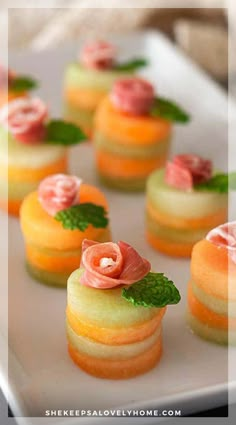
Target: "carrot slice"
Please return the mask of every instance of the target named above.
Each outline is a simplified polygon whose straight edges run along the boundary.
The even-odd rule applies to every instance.
[[[192,249],[194,244],[190,243],[177,243],[172,241],[168,241],[163,239],[158,238],[157,236],[152,234],[151,232],[147,232],[147,239],[150,245],[155,249],[165,254],[176,257],[190,257],[191,255]]]
[[[151,172],[157,168],[160,168],[164,166],[166,159],[166,155],[156,157],[152,158],[140,159],[134,158],[136,159],[127,158],[123,156],[113,155],[107,152],[100,150],[96,152],[96,157],[97,165],[98,169],[104,177],[110,177],[132,178],[136,177],[138,178],[148,176]]]
[[[236,318],[229,317],[226,315],[221,315],[212,311],[203,304],[197,299],[193,293],[191,285],[188,285],[188,304],[190,311],[197,319],[211,327],[222,329],[229,329],[236,330]]]
[[[214,214],[203,217],[195,218],[190,218],[190,219],[178,217],[164,213],[159,210],[155,207],[148,201],[147,204],[147,210],[151,217],[159,223],[164,225],[178,229],[186,229],[211,228],[215,227],[222,223],[227,221],[227,210],[224,208]]]
[[[27,196],[23,202],[20,213],[22,230],[27,242],[43,247],[61,250],[71,250],[80,248],[83,238],[98,240],[104,232],[104,229],[97,229],[90,225],[83,233],[79,230],[68,230],[63,228],[62,224],[49,215],[47,213],[42,207],[39,202],[37,192],[33,192]],[[101,191],[95,187],[83,183],[80,187],[80,202],[82,203],[91,202],[102,206],[108,211],[108,205],[105,197]]]
[[[19,216],[19,213],[22,202],[21,200],[0,200],[0,209],[4,210],[4,211],[8,212],[8,214],[12,215]]]
[[[89,338],[93,339],[98,342],[109,345],[118,345],[132,343],[140,341],[150,336],[157,328],[160,324],[167,308],[160,309],[162,310],[156,314],[151,320],[138,324],[139,325],[123,328],[105,328],[97,326],[75,315],[68,306],[66,311],[68,323],[74,331],[76,333]]]
[[[95,111],[95,110],[101,101],[106,95],[106,92],[101,90],[89,89],[73,87],[71,88],[67,87],[69,88],[66,88],[64,94],[65,98],[68,102],[74,106],[91,111]]]
[[[104,359],[93,357],[83,354],[75,349],[69,342],[68,347],[69,354],[75,364],[88,373],[92,375],[100,378],[111,379],[125,379],[133,377],[144,373],[148,371],[154,367],[159,361],[161,357],[162,353],[162,343],[161,336],[153,346],[143,353],[135,357],[123,360],[114,360]]]
[[[148,116],[141,116],[135,117],[117,110],[112,104],[108,96],[101,103],[98,108],[95,117],[95,131],[97,130],[103,133],[106,138],[113,140],[120,139],[124,144],[126,143],[132,145],[145,145],[158,143],[160,141],[167,140],[170,136],[172,127],[170,122],[160,118],[155,118]]]
[[[38,168],[24,168],[11,166],[7,167],[1,166],[0,171],[0,177],[4,177],[8,174],[8,178],[10,181],[25,182],[33,182],[42,180],[45,177],[51,174],[62,173],[67,173],[67,156],[63,156],[63,157],[52,163],[46,166]]]

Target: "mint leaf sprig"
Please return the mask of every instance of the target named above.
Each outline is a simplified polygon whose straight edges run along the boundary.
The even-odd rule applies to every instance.
[[[51,120],[46,126],[46,138],[45,143],[68,146],[78,144],[87,140],[87,137],[81,129],[77,126],[71,123],[63,121],[64,120]]]
[[[20,92],[29,91],[38,87],[38,82],[34,79],[28,76],[22,76],[17,76],[11,79],[9,86],[10,90],[14,91],[15,92]]]
[[[91,225],[96,228],[106,228],[108,224],[107,212],[104,207],[91,203],[80,203],[82,204],[74,205],[64,210],[57,212],[54,218],[58,221],[61,222],[63,227],[68,230],[76,230],[85,231],[89,225]]]
[[[148,65],[148,61],[146,59],[140,58],[136,58],[132,60],[131,60],[121,63],[116,63],[113,68],[113,70],[118,71],[124,72],[129,71],[135,71]]]
[[[190,121],[190,117],[188,113],[183,110],[180,106],[168,99],[160,97],[156,97],[154,101],[153,105],[151,109],[150,114],[152,117],[160,117],[166,119],[166,120],[180,123],[184,124],[189,122]]]
[[[176,304],[180,302],[181,297],[179,292],[172,281],[167,278],[163,273],[157,273],[149,272],[144,278],[137,282],[129,286],[122,288],[122,297],[135,306],[152,307],[156,307],[160,308],[164,307],[169,304]]]
[[[233,172],[229,174],[225,173],[219,173],[215,174],[212,178],[205,182],[196,185],[193,187],[197,190],[202,190],[219,193],[228,193],[229,190],[236,190],[236,172]]]

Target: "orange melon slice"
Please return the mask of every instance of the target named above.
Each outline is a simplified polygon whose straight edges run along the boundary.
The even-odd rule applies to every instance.
[[[21,200],[7,200],[9,201],[4,200],[0,200],[0,209],[4,210],[4,211],[8,212],[8,214],[12,215],[19,216],[20,209],[22,202]]]
[[[147,232],[147,240],[152,247],[157,250],[165,254],[176,257],[190,257],[192,252],[193,244],[191,243],[176,243],[178,242],[169,241],[159,238],[155,235],[154,236],[151,232]]]
[[[76,333],[81,335],[95,340],[95,341],[110,345],[118,345],[132,343],[141,341],[146,338],[153,334],[153,333],[161,323],[161,321],[165,313],[166,308],[161,309],[161,311],[151,319],[137,325],[127,327],[119,328],[106,328],[94,325],[94,324],[83,319],[74,314],[69,306],[66,312],[68,322],[70,326],[74,331]]]
[[[133,158],[127,158],[123,156],[113,155],[107,152],[100,150],[96,152],[96,157],[97,165],[98,169],[104,177],[110,177],[131,178],[136,177],[138,178],[148,176],[155,168],[160,168],[164,165],[166,160],[166,156],[142,159]]]
[[[71,250],[80,248],[84,238],[98,240],[104,232],[104,229],[96,229],[91,225],[83,232],[76,230],[68,230],[63,228],[62,224],[49,215],[47,213],[42,207],[39,202],[37,192],[33,192],[27,196],[23,202],[20,213],[22,230],[27,242],[43,247],[61,250]],[[87,184],[82,184],[80,187],[80,202],[82,203],[91,202],[95,204],[103,206],[108,211],[108,205],[105,197],[100,190]]]
[[[92,375],[100,378],[109,379],[124,379],[131,378],[149,371],[151,369],[158,363],[161,357],[162,353],[162,342],[160,337],[155,344],[151,348],[147,350],[143,353],[137,356],[128,359],[116,360],[112,360],[93,357],[83,354],[78,351],[69,343],[68,348],[69,354],[72,359],[76,365],[86,372]]]
[[[4,177],[8,172],[8,178],[10,181],[23,182],[36,182],[41,180],[45,177],[51,174],[62,173],[66,173],[67,169],[67,156],[63,156],[63,157],[52,163],[44,167],[36,168],[26,168],[10,166],[8,167],[1,166],[0,171],[0,177]]]
[[[230,286],[230,297],[232,301],[236,300],[236,285],[232,283],[236,281],[236,265],[230,265],[230,274],[229,271],[229,260],[227,250],[223,248],[220,248],[216,245],[206,240],[202,240],[195,245],[192,253],[191,270],[192,278],[199,287],[208,294],[217,297],[228,300],[229,293],[228,292]]]
[[[135,117],[117,110],[112,104],[108,96],[101,103],[98,108],[95,117],[95,131],[97,130],[110,140],[116,140],[116,137],[128,144],[133,145],[151,145],[157,143],[159,141],[168,140],[171,134],[172,127],[170,122],[160,118],[153,118],[149,116],[141,116]]]
[[[212,311],[203,304],[194,296],[191,285],[188,285],[188,304],[191,314],[199,320],[204,323],[212,327],[222,329],[229,329],[236,330],[236,318],[229,317],[226,315],[221,315]]]
[[[95,110],[101,101],[106,95],[106,91],[84,88],[77,88],[75,87],[71,88],[67,87],[65,90],[64,96],[68,103],[69,103],[76,107],[91,111],[95,111]]]

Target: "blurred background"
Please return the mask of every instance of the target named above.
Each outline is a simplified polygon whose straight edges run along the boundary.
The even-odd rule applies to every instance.
[[[188,0],[188,8],[181,7],[187,4],[185,0],[166,1],[162,0],[142,0],[141,5],[148,5],[146,7],[131,9],[117,8],[117,0],[109,0],[109,8],[89,8],[96,3],[86,0],[70,1],[66,0],[48,0],[46,8],[31,7],[25,8],[9,8],[9,49],[35,49],[39,50],[57,46],[70,41],[74,41],[80,37],[91,37],[98,34],[103,38],[108,33],[118,33],[142,29],[157,29],[164,32],[170,38],[212,76],[226,88],[228,80],[228,22],[226,6],[231,2],[226,0]],[[236,63],[230,63],[230,71],[233,77],[236,73]],[[11,1],[0,0],[2,6],[10,5]],[[236,80],[234,88],[232,84],[232,91],[236,92]],[[171,8],[171,3],[177,7]],[[166,4],[169,8],[163,8]],[[115,7],[111,8],[113,2]],[[233,17],[229,18],[233,21]]]

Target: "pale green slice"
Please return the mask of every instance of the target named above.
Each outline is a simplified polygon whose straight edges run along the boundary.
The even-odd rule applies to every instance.
[[[147,197],[154,207],[158,208],[162,212],[176,217],[187,218],[195,218],[207,216],[215,213],[223,208],[227,208],[228,200],[227,194],[223,194],[205,191],[198,191],[194,190],[189,192],[177,189],[165,183],[164,178],[164,171],[163,169],[157,170],[150,175],[147,182]]]
[[[64,81],[65,87],[73,87],[90,89],[101,90],[107,92],[109,92],[113,85],[115,81],[119,78],[125,78],[129,76],[133,75],[133,72],[126,72],[111,70],[95,70],[84,68],[81,64],[77,63],[72,63],[67,66],[65,74],[65,79]]]
[[[48,143],[29,144],[25,144],[16,140],[13,136],[0,126],[0,165],[8,166],[6,165],[25,168],[31,168],[35,169],[49,165],[51,163],[55,162],[61,158],[65,155],[66,151],[65,147],[59,145],[55,145]]]
[[[188,244],[190,243],[194,244],[205,237],[208,232],[211,228],[205,229],[207,228],[201,229],[193,229],[175,228],[167,226],[160,224],[155,220],[147,212],[147,225],[148,231],[157,237],[164,240],[171,242],[180,243],[184,243]]]
[[[80,283],[81,274],[85,271],[82,269],[78,269],[72,273],[68,280],[68,305],[73,312],[93,323],[99,326],[110,328],[117,328],[127,326],[131,326],[151,319],[161,309],[153,308],[147,308],[140,306],[134,306],[123,298],[121,294],[122,290],[121,287],[118,287],[110,289],[97,289],[85,286]]]

